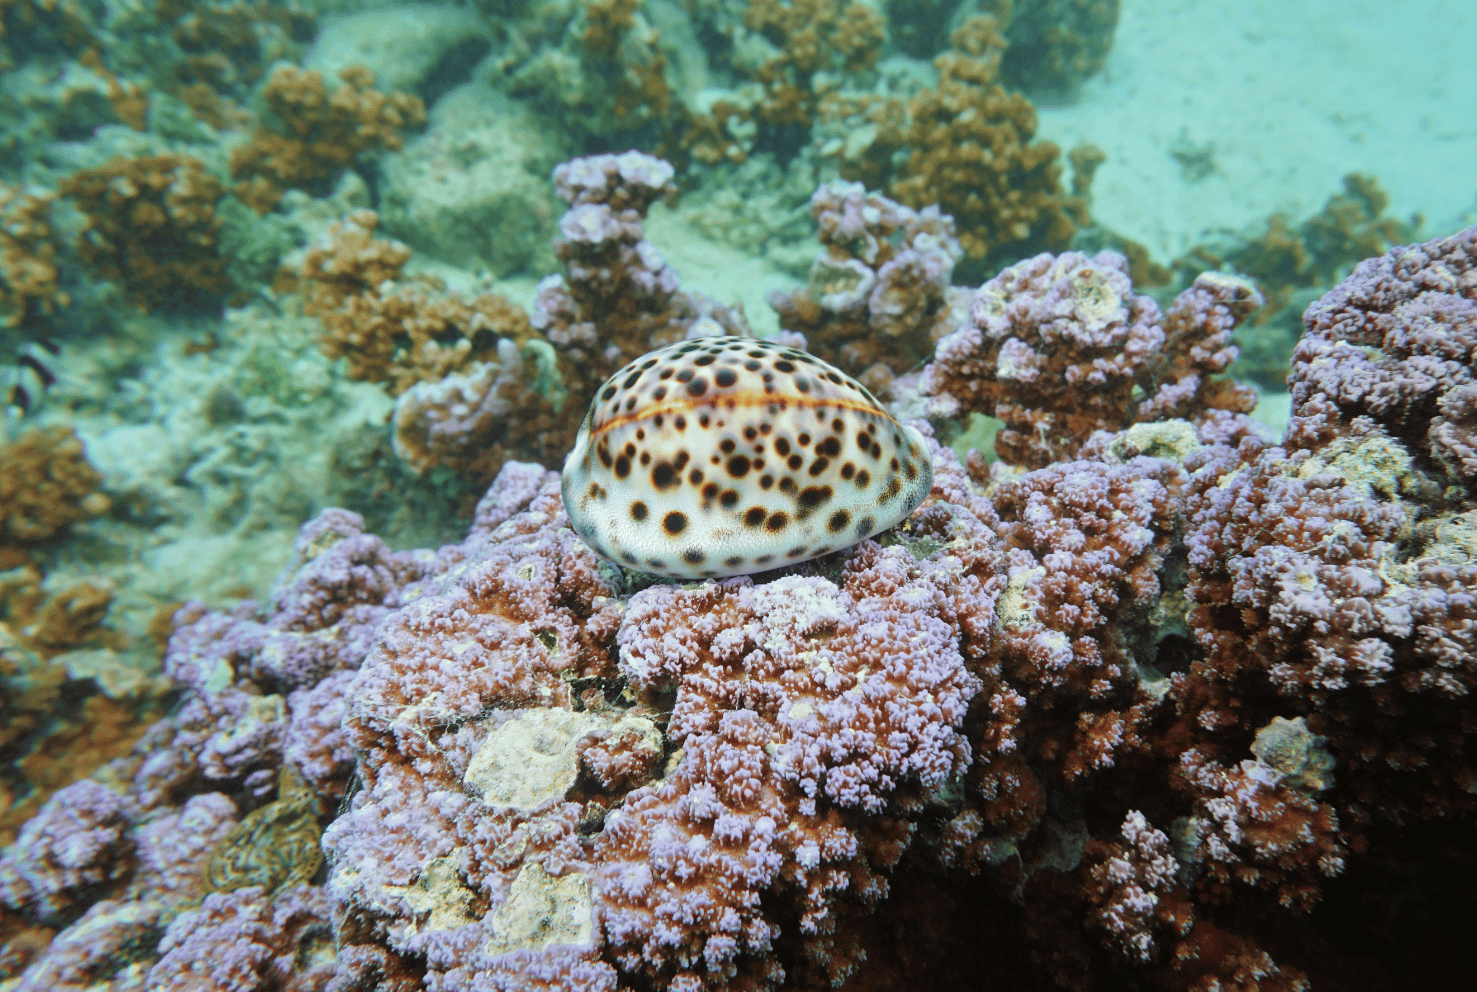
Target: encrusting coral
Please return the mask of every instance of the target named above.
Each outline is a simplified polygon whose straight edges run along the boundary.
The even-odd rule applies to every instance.
[[[248,142],[232,150],[230,167],[236,196],[261,214],[274,210],[287,188],[321,189],[368,150],[401,148],[403,130],[425,124],[425,107],[419,98],[403,93],[383,94],[373,88],[373,73],[362,67],[351,66],[339,71],[340,85],[330,93],[320,72],[284,65],[274,69],[261,95],[274,120],[275,127],[259,126]]]
[[[461,543],[393,552],[347,510],[325,510],[302,527],[293,561],[265,602],[182,610],[166,659],[180,702],[127,756],[54,795],[0,856],[0,910],[18,935],[0,968],[23,989],[81,984],[104,955],[122,955],[150,987],[390,989],[727,990],[1022,987],[1289,990],[1336,983],[1354,963],[1367,987],[1393,990],[1418,969],[1434,987],[1466,973],[1462,946],[1397,908],[1409,892],[1388,866],[1458,904],[1471,879],[1461,840],[1472,821],[1474,567],[1477,230],[1371,259],[1309,311],[1293,377],[1293,420],[1280,447],[1243,413],[1249,393],[1219,376],[1231,359],[1228,333],[1258,302],[1247,282],[1208,275],[1164,310],[1135,293],[1122,256],[1041,255],[1011,268],[975,292],[968,318],[938,344],[927,380],[936,403],[1007,414],[1009,467],[989,470],[927,437],[934,486],[917,511],[877,538],[791,568],[700,583],[666,584],[602,561],[571,528],[553,471],[505,460]],[[651,346],[724,328],[645,242],[641,217],[673,177],[660,161],[632,154],[581,159],[561,167],[563,275],[544,281],[532,324],[558,355],[572,397]],[[359,226],[363,265],[320,259],[326,305],[393,291],[405,261]],[[841,239],[847,209],[880,203],[835,187],[838,265],[870,273],[865,223]],[[319,825],[326,866],[260,856],[282,822],[300,852]]]
[[[233,287],[218,249],[220,222],[215,211],[225,187],[198,158],[170,153],[127,159],[118,157],[97,168],[82,170],[62,180],[58,192],[73,199],[88,221],[75,246],[79,258],[104,278],[120,281],[129,300],[145,310],[218,306]]]

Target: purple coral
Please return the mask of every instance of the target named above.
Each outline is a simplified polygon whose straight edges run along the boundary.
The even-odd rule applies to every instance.
[[[963,314],[967,292],[950,287],[950,276],[962,253],[952,219],[932,205],[916,212],[877,193],[868,193],[861,184],[836,181],[820,186],[810,199],[822,249],[813,262],[806,288],[786,293],[775,291],[768,296],[787,333],[804,335],[805,347],[849,372],[861,376],[865,384],[879,392],[932,352],[935,342],[954,330]]]
[[[0,855],[0,904],[42,920],[55,919],[76,903],[124,877],[132,868],[133,841],[127,836],[130,803],[127,798],[97,782],[83,779],[56,792],[22,828],[16,842]]]
[[[1399,248],[1360,263],[1346,279],[1308,309],[1304,316],[1305,332],[1294,352],[1290,384],[1295,427],[1288,439],[1302,447],[1318,446],[1365,418],[1414,453],[1428,453],[1443,461],[1468,488],[1477,483],[1477,461],[1472,460],[1472,399],[1477,379],[1477,226],[1445,238]]]
[[[919,390],[930,399],[930,414],[945,419],[981,412],[1006,422],[996,439],[996,452],[1008,463],[1038,468],[1075,456],[1083,441],[1097,430],[1119,431],[1134,423],[1176,417],[1196,420],[1215,410],[1248,413],[1255,405],[1254,390],[1212,377],[1225,369],[1238,353],[1229,342],[1232,330],[1263,301],[1249,283],[1219,275],[1205,274],[1177,298],[1166,315],[1151,298],[1134,294],[1125,257],[1105,251],[1092,258],[1070,251],[1059,256],[1042,254],[1007,268],[976,291],[966,323],[939,344],[933,363],[926,367]]]

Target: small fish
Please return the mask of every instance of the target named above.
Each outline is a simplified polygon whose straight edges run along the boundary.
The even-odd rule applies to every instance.
[[[57,381],[57,376],[35,351],[39,349],[53,356],[60,355],[60,346],[49,338],[39,337],[27,342],[13,354],[15,364],[3,370],[6,380],[4,388],[4,406],[15,409],[21,416],[29,411],[37,397]]]
[[[800,350],[760,340],[732,336],[700,338],[667,346],[628,364],[597,392],[562,472],[562,499],[573,527],[598,554],[625,567],[672,578],[695,579],[753,573],[811,559],[857,543],[906,519],[930,491],[932,470],[923,436],[915,429],[899,423],[864,387],[829,365]]]

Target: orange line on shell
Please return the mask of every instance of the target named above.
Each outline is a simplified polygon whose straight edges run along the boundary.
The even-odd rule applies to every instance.
[[[788,397],[781,401],[767,395],[750,393],[736,393],[699,401],[692,400],[667,402],[657,407],[618,416],[591,430],[592,439],[617,428],[652,418],[658,415],[669,416],[684,415],[693,416],[696,409],[725,407],[732,400],[735,408],[764,406],[779,402],[801,409],[811,409],[822,406],[879,415],[895,423],[895,419],[887,412],[869,403],[840,399],[807,398],[802,400]]]

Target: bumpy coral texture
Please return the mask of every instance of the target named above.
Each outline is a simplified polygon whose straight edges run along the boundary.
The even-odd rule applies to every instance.
[[[301,272],[305,285],[305,311],[320,318],[325,330],[320,342],[326,355],[345,359],[351,378],[381,382],[398,398],[394,415],[394,450],[415,473],[447,467],[472,480],[490,480],[510,457],[556,462],[572,440],[572,411],[561,416],[563,391],[556,381],[553,350],[537,338],[523,309],[498,294],[482,293],[470,299],[399,281],[411,251],[397,242],[373,237],[379,219],[372,211],[357,211],[335,226],[307,254]]]
[[[893,380],[932,355],[937,341],[957,328],[967,307],[969,291],[950,286],[950,275],[961,254],[952,219],[932,205],[916,212],[855,183],[834,182],[820,187],[811,198],[811,212],[822,248],[812,265],[806,288],[788,292],[772,291],[767,299],[778,312],[783,330],[805,335],[807,350],[857,377],[874,393],[885,396]]]
[[[383,94],[373,88],[374,74],[361,66],[349,66],[339,72],[340,84],[330,92],[320,72],[283,64],[272,71],[262,95],[277,128],[259,127],[248,142],[231,151],[231,175],[238,180],[234,193],[261,214],[274,210],[286,189],[297,188],[319,191],[366,151],[401,148],[404,130],[421,126],[425,121],[425,108],[420,98],[402,93]]]
[[[73,430],[51,427],[28,431],[0,449],[0,548],[30,545],[53,538],[71,524],[97,516],[109,508],[109,500],[99,490],[103,478],[86,460],[84,446]]]
[[[0,323],[9,326],[31,324],[69,304],[69,296],[60,289],[57,256],[61,248],[51,213],[54,197],[41,191],[0,184]]]
[[[1328,795],[1346,825],[1376,824],[1388,816],[1437,817],[1472,808],[1471,705],[1477,646],[1477,569],[1470,552],[1473,475],[1452,446],[1450,411],[1473,380],[1473,344],[1477,337],[1477,228],[1454,236],[1389,252],[1359,265],[1349,279],[1309,309],[1291,381],[1294,403],[1285,447],[1213,448],[1191,502],[1192,621],[1209,653],[1191,672],[1203,681],[1194,700],[1202,725],[1230,732],[1252,677],[1265,680],[1340,756],[1339,788]]]
[[[87,218],[87,226],[77,243],[77,256],[104,278],[119,280],[131,301],[144,309],[218,306],[232,287],[218,244],[220,222],[216,215],[217,204],[226,190],[201,160],[176,153],[126,158],[117,157],[98,168],[83,170],[62,181],[58,191],[72,199]]]
[[[978,411],[1005,421],[996,441],[996,452],[1005,462],[1036,468],[1073,456],[1094,430],[1121,430],[1136,422],[1181,418],[1199,421],[1217,411],[1247,413],[1255,406],[1255,390],[1218,377],[1238,354],[1230,334],[1262,301],[1251,284],[1218,274],[1202,275],[1163,312],[1151,298],[1134,294],[1125,257],[1106,251],[1092,258],[1070,251],[1060,256],[1043,254],[1005,269],[976,292],[966,323],[941,342],[920,386],[936,416],[954,418]]]
[[[1252,299],[1243,284],[1209,279],[1154,320],[1114,258],[1035,260],[1005,275],[1031,288],[1012,303],[997,281],[976,294],[973,351],[938,348],[957,400],[1001,397],[1000,368],[1022,369],[1039,397],[1083,396],[1092,412],[1068,458],[1043,440],[1033,465],[983,472],[929,438],[935,485],[916,512],[876,540],[778,573],[685,585],[652,584],[597,559],[568,526],[554,472],[509,461],[477,508],[466,540],[434,551],[392,552],[347,511],[326,510],[302,529],[293,562],[267,602],[219,612],[187,606],[167,656],[181,702],[129,755],[57,795],[0,857],[0,918],[10,932],[0,974],[25,989],[88,987],[126,973],[161,988],[323,988],[334,992],[673,989],[1092,987],[1277,990],[1337,987],[1352,963],[1370,988],[1397,988],[1415,973],[1458,988],[1468,964],[1440,918],[1401,907],[1465,905],[1475,774],[1471,766],[1477,531],[1460,429],[1470,415],[1470,355],[1474,231],[1372,260],[1310,312],[1289,434],[1275,447],[1240,414],[1207,401],[1230,329]],[[675,277],[637,250],[640,216],[670,178],[644,157],[586,159],[560,176],[571,203],[570,276],[555,287],[570,309],[609,300],[636,342],[674,314]],[[285,799],[324,825],[325,874],[270,895],[252,886],[207,892],[218,855]],[[1019,317],[986,360],[983,326]],[[1114,358],[1156,343],[1151,362],[1117,367]]]
[[[1076,227],[1087,223],[1084,204],[1064,194],[1060,184],[1059,148],[1051,142],[1033,140],[1037,124],[1035,108],[1023,95],[1005,90],[997,81],[1004,42],[994,18],[977,16],[966,20],[952,33],[952,49],[933,60],[940,77],[936,89],[923,90],[909,102],[907,129],[898,136],[907,154],[889,190],[900,201],[920,209],[932,203],[955,218],[964,251],[972,258],[1019,257],[1029,251],[1064,248]]]
[[[554,249],[566,273],[547,277],[539,285],[531,323],[557,350],[559,372],[568,394],[570,438],[590,400],[607,378],[628,362],[652,350],[694,334],[748,334],[742,315],[699,295],[680,290],[678,273],[665,263],[655,246],[645,238],[643,220],[652,203],[675,194],[673,167],[662,160],[633,151],[618,155],[598,155],[572,160],[555,168],[556,190],[571,206],[561,219]]]

